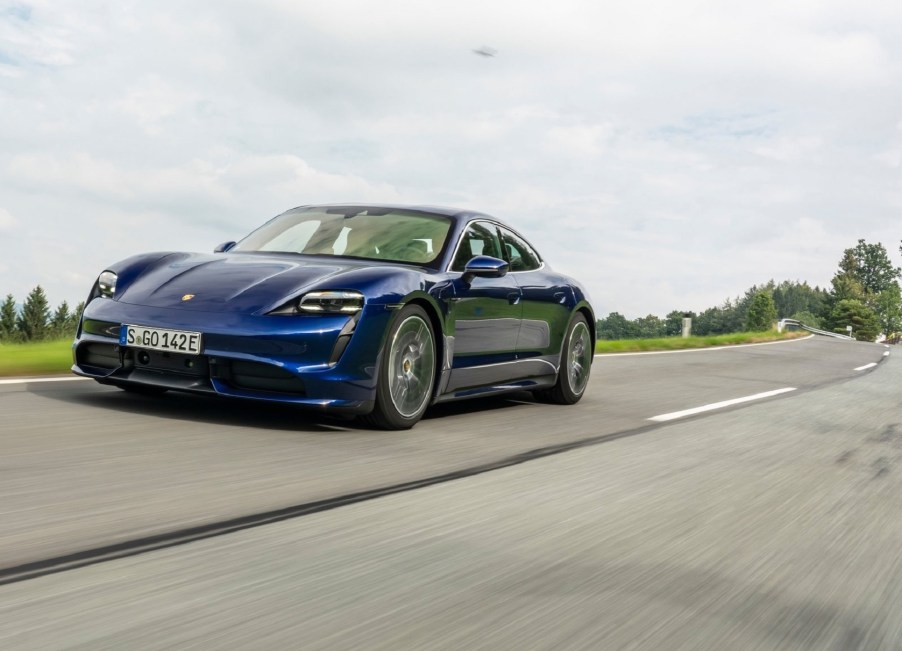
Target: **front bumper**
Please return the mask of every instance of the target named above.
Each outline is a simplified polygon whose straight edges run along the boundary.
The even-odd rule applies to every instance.
[[[101,298],[93,300],[86,308],[78,335],[73,344],[73,372],[108,384],[123,385],[144,385],[196,393],[287,403],[347,413],[367,413],[372,410],[375,398],[378,355],[391,312],[383,307],[366,305],[355,325],[348,316],[261,316],[138,306]],[[118,334],[122,324],[202,332],[203,348],[200,355],[179,354],[119,345]]]

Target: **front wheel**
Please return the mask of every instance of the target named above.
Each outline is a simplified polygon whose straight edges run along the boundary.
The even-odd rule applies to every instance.
[[[592,338],[585,316],[581,313],[577,313],[571,321],[564,339],[557,380],[555,385],[551,389],[535,392],[538,398],[551,403],[571,405],[579,401],[584,393],[588,383],[594,354],[592,347]]]
[[[381,355],[381,360],[377,378],[376,400],[374,411],[363,419],[381,429],[397,430],[410,428],[418,422],[429,406],[435,380],[436,358],[434,335],[429,317],[423,309],[416,305],[407,305],[400,312],[389,330]]]

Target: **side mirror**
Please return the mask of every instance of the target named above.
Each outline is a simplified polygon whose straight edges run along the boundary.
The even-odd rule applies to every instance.
[[[469,284],[474,277],[493,278],[499,278],[505,276],[509,269],[509,264],[503,260],[489,256],[478,255],[474,257],[467,263],[462,277],[463,281]]]
[[[234,241],[229,241],[223,243],[219,245],[214,249],[214,253],[222,253],[227,252],[233,248],[237,243]]]

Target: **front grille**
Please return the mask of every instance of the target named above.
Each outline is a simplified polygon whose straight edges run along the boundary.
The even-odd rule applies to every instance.
[[[125,368],[138,368],[165,373],[171,373],[196,377],[208,377],[209,367],[207,359],[203,356],[190,355],[145,349],[125,349]]]
[[[110,344],[89,342],[81,345],[77,348],[76,355],[77,362],[80,366],[85,365],[105,369],[117,369],[120,365],[119,346],[116,344]]]
[[[264,393],[282,394],[302,397],[306,395],[304,380],[275,365],[251,361],[225,359],[200,355],[189,355],[138,348],[122,348],[116,343],[83,342],[76,348],[76,360],[79,365],[104,371],[117,371],[112,377],[168,385],[173,384],[194,390],[204,386],[209,391],[209,378],[217,379],[236,389]]]

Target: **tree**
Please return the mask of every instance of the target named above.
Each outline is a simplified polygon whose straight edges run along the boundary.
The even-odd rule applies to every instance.
[[[867,301],[867,295],[862,285],[853,275],[841,273],[834,276],[831,281],[832,291],[826,306],[829,313],[838,302],[845,300],[856,300],[862,302]]]
[[[0,340],[5,341],[11,341],[16,339],[16,307],[13,295],[8,293],[5,300],[0,307]]]
[[[879,323],[888,323],[894,321],[893,308],[895,301],[894,286],[898,287],[897,280],[902,272],[899,268],[892,265],[885,248],[881,243],[869,244],[863,239],[859,239],[855,247],[845,249],[837,271],[832,280],[833,291],[826,304],[824,310],[827,321],[833,321],[835,312],[842,302],[850,300],[862,303],[876,313]],[[880,296],[885,292],[890,292],[885,298]]]
[[[25,341],[39,341],[45,338],[48,332],[48,320],[50,313],[49,305],[43,289],[38,285],[31,291],[26,299],[21,312],[17,320],[17,330]]]
[[[694,335],[703,336],[721,334],[727,331],[727,327],[724,322],[724,312],[722,308],[716,307],[711,307],[698,314],[693,321],[692,332]]]
[[[838,270],[831,281],[832,289],[830,311],[841,300],[852,300],[865,301],[866,293],[857,271],[858,264],[853,249],[846,249],[840,262]]]
[[[718,314],[719,326],[718,333],[723,334],[742,331],[744,325],[746,312],[748,307],[748,302],[743,298],[737,298],[734,300],[726,299],[718,309]]]
[[[753,298],[747,312],[746,319],[746,330],[757,332],[769,330],[773,327],[773,323],[777,320],[777,313],[772,294],[768,291],[759,291]]]
[[[847,326],[852,326],[852,335],[855,339],[863,341],[874,341],[879,333],[880,329],[879,321],[875,311],[862,302],[854,299],[845,299],[838,302],[830,314],[828,327],[835,332],[842,333],[847,333]]]
[[[85,307],[85,302],[81,301],[76,307],[74,311],[71,313],[69,321],[66,327],[67,332],[75,334]]]
[[[881,243],[869,244],[863,239],[859,239],[856,247],[845,249],[837,271],[832,281],[834,305],[843,300],[858,300],[868,303],[872,303],[880,293],[894,285],[902,272],[899,267],[894,267],[888,256],[886,249]]]
[[[891,333],[902,331],[902,291],[899,286],[898,282],[894,282],[881,292],[875,300],[875,309],[882,332],[888,335]]]
[[[827,297],[827,292],[817,287],[811,288],[806,282],[792,281],[787,280],[780,283],[773,289],[773,297],[778,319],[787,318],[794,318],[792,315],[802,312],[806,312],[815,315],[821,314]]]
[[[847,249],[845,253],[852,252],[856,264],[855,269],[855,275],[867,294],[876,295],[888,288],[900,277],[900,268],[893,266],[884,247],[881,243],[869,244],[863,239],[859,239],[857,245],[852,249]]]
[[[616,312],[612,312],[604,319],[597,321],[597,335],[599,339],[605,339],[612,340],[638,338],[638,332],[634,323],[628,320],[622,315]]]
[[[61,338],[71,333],[67,332],[71,317],[67,301],[63,301],[58,307],[50,319],[49,328],[49,336],[53,338]]]

